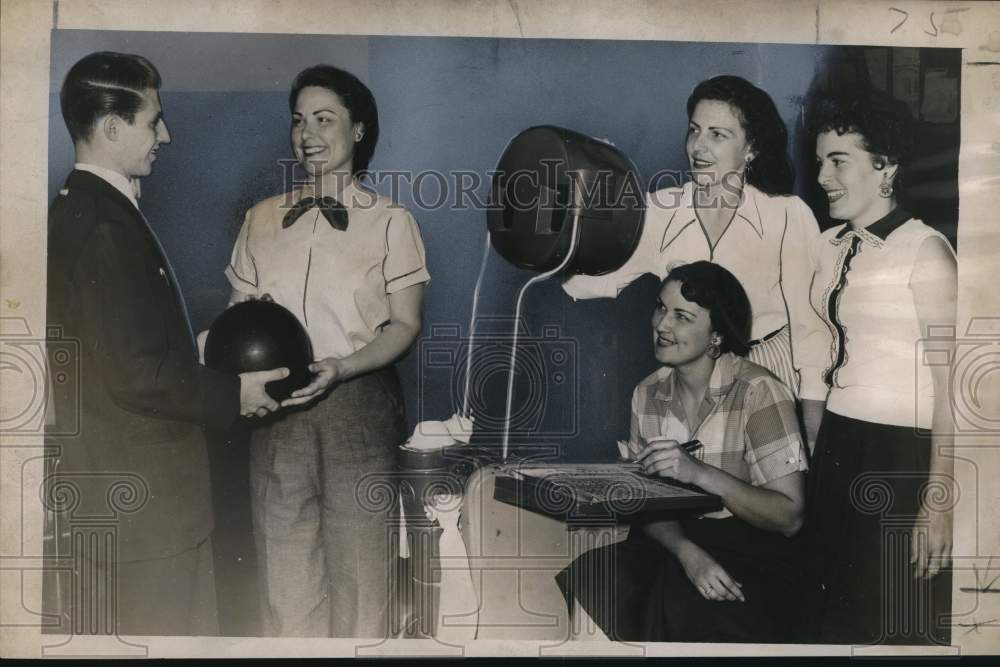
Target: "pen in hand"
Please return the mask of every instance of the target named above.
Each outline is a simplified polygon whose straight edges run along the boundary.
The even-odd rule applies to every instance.
[[[617,443],[622,459],[634,462],[639,462],[638,454],[643,450],[637,448],[629,441],[618,441]],[[699,440],[695,439],[680,444],[679,446],[690,455],[704,446]],[[668,438],[657,438],[652,440],[647,441],[647,445],[667,439]]]
[[[696,439],[678,444],[678,447],[682,448],[686,453],[691,454],[703,447],[702,443]],[[647,441],[647,446],[659,442],[671,439],[667,438],[655,438]],[[634,460],[638,461],[637,456],[639,452],[635,452],[636,457]]]
[[[696,439],[681,443],[677,443],[673,438],[663,437],[648,439],[646,446],[636,453],[634,459],[641,467],[641,473],[648,476],[674,478],[678,481],[691,482],[691,470],[679,475],[679,467],[683,457],[678,458],[677,450],[682,450],[689,456],[693,457],[695,452],[703,448],[702,443]]]
[[[692,453],[702,448],[703,446],[699,440],[695,439],[684,443],[680,446],[688,453]]]

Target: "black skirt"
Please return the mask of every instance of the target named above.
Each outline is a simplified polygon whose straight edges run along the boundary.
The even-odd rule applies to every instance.
[[[810,577],[802,617],[811,643],[864,644],[949,644],[950,634],[951,570],[946,569],[930,580],[915,580],[910,562],[912,527],[926,525],[917,518],[922,494],[926,492],[937,505],[945,506],[953,500],[929,477],[930,433],[912,428],[884,425],[851,419],[828,411],[824,415],[807,484],[807,514],[805,531]]]
[[[574,597],[608,637],[620,641],[699,642],[734,642],[769,643],[794,641],[796,604],[803,583],[799,540],[760,530],[735,517],[723,519],[693,519],[681,521],[688,538],[708,552],[742,587],[746,602],[713,601],[703,598],[688,578],[676,557],[654,540],[646,536],[640,525],[634,525],[627,540],[618,544],[592,550],[582,555],[555,577],[571,609]]]

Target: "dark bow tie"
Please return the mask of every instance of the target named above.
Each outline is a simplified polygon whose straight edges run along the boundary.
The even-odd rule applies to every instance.
[[[327,196],[317,200],[312,197],[306,197],[298,201],[285,215],[282,222],[282,228],[288,228],[293,224],[310,208],[316,206],[333,228],[344,232],[348,226],[348,212],[344,205],[332,197]]]

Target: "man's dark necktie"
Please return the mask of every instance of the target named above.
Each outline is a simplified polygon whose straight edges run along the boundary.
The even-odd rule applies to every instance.
[[[314,206],[318,208],[324,217],[335,230],[344,231],[348,228],[348,211],[339,201],[332,197],[326,196],[318,200],[312,197],[306,197],[298,201],[285,215],[282,222],[282,228],[288,228],[293,224],[308,210]]]

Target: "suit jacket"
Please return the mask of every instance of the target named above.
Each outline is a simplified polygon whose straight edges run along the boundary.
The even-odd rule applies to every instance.
[[[132,203],[110,184],[90,172],[73,171],[50,209],[48,252],[48,336],[61,336],[60,345],[48,349],[70,350],[78,357],[79,393],[68,383],[55,387],[55,439],[61,454],[57,478],[78,502],[70,513],[70,521],[103,516],[117,526],[119,561],[159,558],[185,551],[206,539],[213,527],[207,446],[203,426],[227,427],[239,414],[239,379],[201,366],[180,295],[158,241]]]

